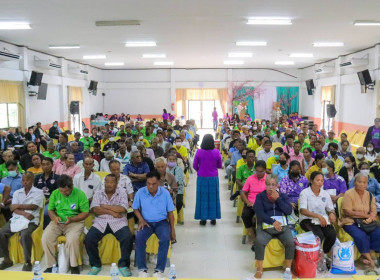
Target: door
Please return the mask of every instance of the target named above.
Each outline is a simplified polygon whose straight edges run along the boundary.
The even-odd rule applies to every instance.
[[[211,129],[213,128],[213,124],[212,113],[215,106],[218,114],[218,118],[222,118],[223,114],[219,100],[187,100],[187,105],[188,119],[194,119],[198,128]]]

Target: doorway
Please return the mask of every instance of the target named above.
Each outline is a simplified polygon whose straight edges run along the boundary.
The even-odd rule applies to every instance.
[[[198,128],[207,129],[213,129],[213,122],[212,113],[215,106],[218,114],[218,118],[222,118],[223,116],[221,105],[219,100],[187,100],[186,108],[188,113],[188,119],[194,119],[196,124]]]
[[[328,131],[332,130],[333,126],[333,118],[329,118],[327,114],[327,106],[332,103],[329,101],[323,101],[322,116],[322,128]]]

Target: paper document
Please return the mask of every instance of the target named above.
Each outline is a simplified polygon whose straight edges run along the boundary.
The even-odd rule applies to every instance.
[[[287,221],[285,216],[272,216],[271,218],[275,220],[276,221],[280,222],[282,226],[287,225]],[[273,228],[274,226],[270,224],[264,223],[262,223],[262,228],[264,229]]]
[[[315,235],[314,235],[312,231],[310,231],[308,232],[296,235],[297,241],[300,243],[306,244],[315,245],[317,244]]]
[[[312,219],[311,223],[316,225],[320,225],[320,220],[317,218],[312,218]],[[330,223],[329,219],[327,215],[322,215],[323,217],[326,221],[329,226],[330,224]]]

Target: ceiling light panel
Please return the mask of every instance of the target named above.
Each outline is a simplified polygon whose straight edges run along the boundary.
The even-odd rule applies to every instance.
[[[157,43],[152,41],[138,41],[134,42],[130,41],[132,42],[126,42],[125,46],[128,47],[153,47],[157,46]]]
[[[31,29],[31,27],[29,23],[25,22],[0,22],[0,30],[18,30],[27,29]]]
[[[289,18],[270,18],[259,17],[255,18],[252,18],[248,19],[247,24],[254,25],[291,25],[292,23],[291,19]]]

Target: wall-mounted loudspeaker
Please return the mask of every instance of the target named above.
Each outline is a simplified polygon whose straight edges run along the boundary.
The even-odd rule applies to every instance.
[[[327,104],[326,109],[327,116],[330,118],[334,118],[337,112],[334,104]]]
[[[79,114],[79,101],[71,101],[70,106],[70,113],[73,114]]]

